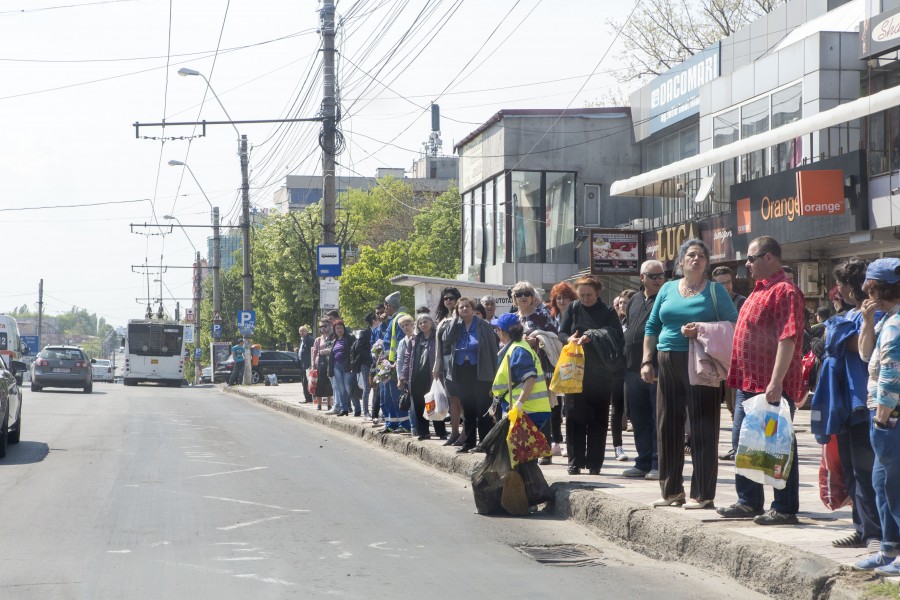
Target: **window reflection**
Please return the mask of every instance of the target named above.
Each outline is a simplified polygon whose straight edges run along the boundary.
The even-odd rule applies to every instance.
[[[546,173],[546,209],[547,255],[546,262],[558,264],[574,262],[574,230],[575,224],[574,173]]]
[[[514,223],[513,227],[514,249],[519,262],[530,263],[536,263],[541,262],[543,219],[540,194],[541,178],[541,172],[533,172],[513,171],[511,179],[512,202],[514,207]]]

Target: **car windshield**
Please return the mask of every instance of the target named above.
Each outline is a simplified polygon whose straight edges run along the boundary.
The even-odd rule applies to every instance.
[[[111,365],[111,361],[103,359],[98,359],[94,364],[94,366],[101,367],[107,367]]]
[[[76,349],[58,348],[47,348],[42,351],[39,356],[40,358],[50,360],[83,360],[84,356],[81,350]]]

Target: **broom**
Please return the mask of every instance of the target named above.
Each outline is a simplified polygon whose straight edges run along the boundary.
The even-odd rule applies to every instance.
[[[521,475],[515,471],[511,471],[504,480],[501,499],[501,507],[513,516],[523,516],[530,513],[530,507],[525,484]]]

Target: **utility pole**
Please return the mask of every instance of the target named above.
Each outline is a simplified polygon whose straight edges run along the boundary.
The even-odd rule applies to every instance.
[[[334,45],[335,31],[335,8],[333,0],[323,0],[323,7],[320,12],[320,26],[323,43],[323,98],[321,112],[323,118],[321,144],[322,150],[323,194],[323,244],[328,245],[335,244],[335,212],[336,208],[335,185],[336,116],[335,85],[335,49]]]
[[[212,212],[213,219],[214,237],[213,290],[213,305],[215,314],[220,314],[221,308],[220,288],[219,283],[221,258],[221,244],[219,228],[220,222],[219,207],[213,207]]]
[[[42,348],[42,325],[43,303],[43,279],[39,279],[39,290],[38,313],[37,333],[38,339],[38,350],[40,351]]]
[[[242,176],[242,230],[243,238],[242,251],[243,273],[243,310],[252,310],[252,277],[250,267],[250,212],[249,185],[247,139],[247,135],[241,135],[240,142],[240,157]],[[248,386],[251,382],[251,367],[249,357],[249,338],[245,335],[244,340],[248,358],[244,362],[243,384]]]
[[[202,277],[201,256],[199,250],[196,254],[196,260],[194,272],[194,296],[193,300],[194,314],[194,332],[195,347],[201,347],[199,342],[201,322],[200,310],[202,295]],[[194,385],[199,385],[202,372],[199,358],[194,353],[195,375]]]

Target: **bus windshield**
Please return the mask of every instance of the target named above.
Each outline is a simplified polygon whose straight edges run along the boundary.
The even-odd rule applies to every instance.
[[[141,356],[180,356],[182,350],[183,332],[183,325],[156,323],[133,323],[128,325],[128,344],[130,353]]]

